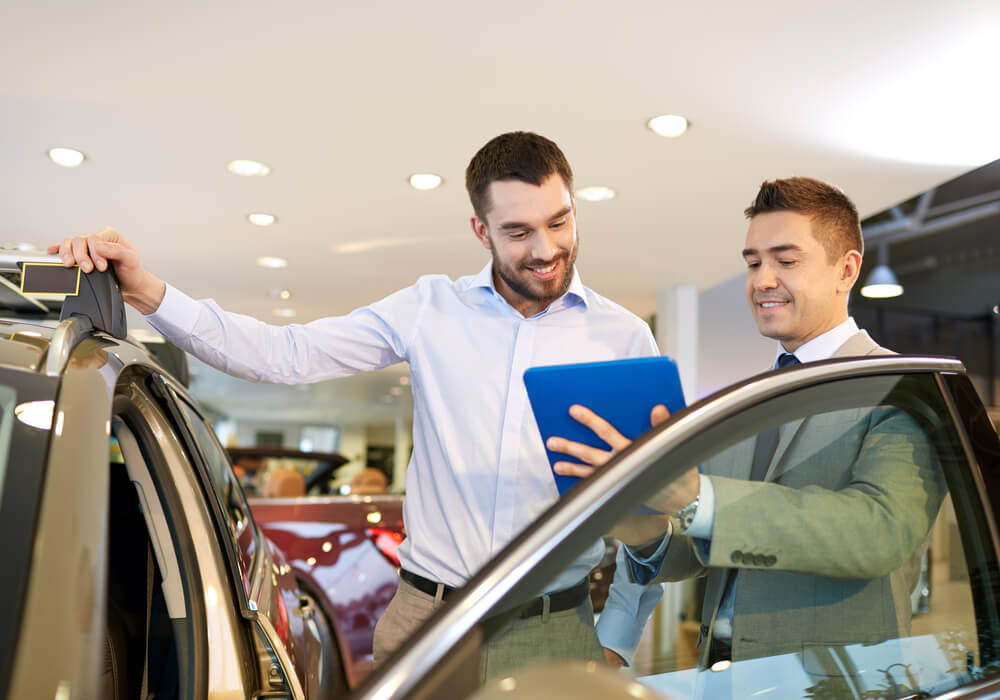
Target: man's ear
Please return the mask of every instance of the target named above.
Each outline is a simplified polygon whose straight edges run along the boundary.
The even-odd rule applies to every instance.
[[[862,261],[862,255],[859,251],[853,250],[848,250],[842,257],[839,263],[840,278],[838,282],[838,290],[848,294],[859,277]]]
[[[491,250],[488,235],[488,231],[485,222],[476,215],[470,218],[470,224],[474,234],[486,250]]]

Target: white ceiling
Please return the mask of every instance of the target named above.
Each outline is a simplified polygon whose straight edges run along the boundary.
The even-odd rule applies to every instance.
[[[78,2],[38,0],[0,5],[0,241],[46,243],[111,224],[131,238],[152,270],[192,295],[213,297],[226,308],[274,320],[269,289],[289,287],[298,321],[347,312],[432,272],[458,276],[479,271],[487,256],[469,231],[463,169],[476,149],[498,132],[531,129],[557,140],[574,165],[578,185],[604,184],[620,193],[611,203],[579,203],[580,273],[587,284],[644,316],[654,310],[656,289],[678,282],[709,286],[740,273],[744,208],[763,179],[801,174],[833,181],[854,198],[864,216],[999,156],[1000,2],[977,2],[666,2],[362,2]],[[693,126],[682,139],[664,140],[643,128],[647,118],[667,111],[687,115]],[[274,169],[267,178],[236,178],[224,166],[236,157],[263,160]],[[80,148],[89,159],[74,171],[56,167],[44,155],[57,144]],[[414,192],[405,179],[418,170],[440,173],[446,182],[437,192]],[[354,241],[391,242],[359,254],[334,254],[332,247]],[[254,267],[259,255],[281,255],[290,261],[283,271]],[[257,228],[244,219],[250,210],[275,213],[278,224]],[[375,397],[402,372],[397,371],[369,392]]]

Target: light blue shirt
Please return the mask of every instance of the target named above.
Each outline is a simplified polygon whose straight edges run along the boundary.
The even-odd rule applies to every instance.
[[[403,567],[419,575],[457,588],[559,498],[522,378],[525,370],[533,366],[653,356],[660,354],[647,324],[627,310],[584,287],[575,269],[569,290],[540,314],[525,319],[494,288],[491,261],[476,275],[452,280],[442,275],[422,276],[415,284],[345,316],[324,318],[305,324],[273,326],[246,316],[225,312],[212,300],[196,301],[168,285],[162,304],[147,320],[168,339],[205,362],[235,376],[254,381],[291,384],[315,382],[377,369],[403,361],[409,363],[414,402],[413,452],[407,473],[404,512],[407,536],[398,552]],[[549,591],[563,590],[585,578],[604,553],[599,541],[552,583]],[[628,596],[660,596],[658,588],[623,584]],[[629,660],[629,650],[611,639],[605,644]]]

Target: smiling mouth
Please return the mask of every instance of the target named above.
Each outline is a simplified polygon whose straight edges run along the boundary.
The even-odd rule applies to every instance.
[[[761,301],[763,302],[758,302],[758,306],[763,309],[772,309],[784,306],[788,304],[788,301]]]
[[[544,281],[549,280],[553,278],[559,265],[559,261],[557,260],[545,266],[525,266],[535,278]]]

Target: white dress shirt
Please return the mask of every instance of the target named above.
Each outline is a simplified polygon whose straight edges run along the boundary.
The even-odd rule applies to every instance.
[[[347,315],[280,327],[222,310],[213,300],[193,300],[169,285],[159,309],[146,318],[165,337],[205,362],[235,376],[259,382],[307,383],[355,374],[404,361],[409,363],[414,403],[413,451],[407,473],[404,515],[407,535],[398,552],[402,566],[411,572],[453,587],[460,586],[559,497],[522,380],[525,370],[534,366],[654,356],[659,353],[647,323],[584,286],[575,269],[568,292],[539,314],[526,319],[494,289],[491,261],[478,274],[453,280],[442,275],[422,276],[415,284]],[[550,591],[565,589],[583,579],[603,555],[603,545],[599,542],[551,584]]]

